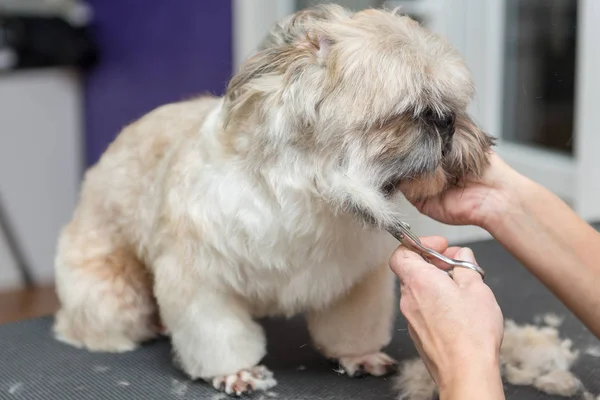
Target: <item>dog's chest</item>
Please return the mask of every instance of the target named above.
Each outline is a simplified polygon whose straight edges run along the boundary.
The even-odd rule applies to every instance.
[[[179,197],[185,200],[182,209],[186,219],[199,229],[197,236],[203,240],[195,242],[188,247],[198,249],[193,256],[196,268],[205,280],[230,290],[254,306],[257,314],[292,314],[312,308],[325,306],[350,288],[370,270],[387,262],[396,245],[396,241],[388,233],[366,230],[350,216],[336,214],[313,193],[309,181],[296,181],[284,175],[278,175],[272,182],[285,182],[286,186],[275,184],[266,185],[240,170],[199,168],[203,173],[192,187],[194,192],[185,192]]]
[[[279,314],[290,315],[310,309],[325,307],[353,286],[371,270],[387,262],[395,246],[395,241],[385,233],[364,231],[351,221],[330,220],[322,216],[322,221],[314,221],[313,234],[294,235],[292,231],[278,237],[275,246],[266,246],[260,250],[260,256],[247,266],[248,280],[240,285],[241,290],[255,306],[257,314],[268,315]],[[312,217],[306,214],[304,223]]]

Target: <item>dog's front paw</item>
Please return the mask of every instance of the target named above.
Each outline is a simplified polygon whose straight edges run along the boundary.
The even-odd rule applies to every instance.
[[[361,356],[350,356],[338,358],[339,363],[349,377],[362,377],[366,375],[379,376],[384,376],[393,373],[397,370],[398,362],[382,352],[378,352]]]
[[[252,368],[243,370],[231,375],[216,377],[212,380],[213,387],[230,395],[240,396],[245,394],[249,394],[254,391],[266,391],[277,385],[277,381],[273,378],[273,373],[265,367],[260,365]]]

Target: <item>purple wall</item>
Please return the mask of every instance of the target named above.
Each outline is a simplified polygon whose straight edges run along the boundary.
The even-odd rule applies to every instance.
[[[169,102],[177,101],[202,92],[222,93],[231,74],[232,65],[231,0],[175,0],[163,1],[141,0],[88,0],[95,12],[94,34],[100,48],[100,63],[88,75],[85,89],[86,161],[88,165],[94,164],[122,127],[159,105]]]

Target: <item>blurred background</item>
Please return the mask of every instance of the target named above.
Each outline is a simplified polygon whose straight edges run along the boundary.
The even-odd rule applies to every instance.
[[[321,1],[297,0],[179,0],[167,2],[91,0],[0,0],[0,323],[52,312],[57,307],[52,287],[54,254],[58,232],[71,216],[84,170],[95,162],[122,127],[157,106],[204,92],[222,94],[229,78],[252,52],[273,22],[286,15]],[[431,29],[448,37],[464,56],[475,78],[478,95],[470,110],[477,121],[499,139],[498,152],[517,169],[551,189],[589,221],[600,221],[600,132],[595,124],[600,103],[599,52],[596,42],[600,34],[600,2],[594,0],[424,0],[403,1],[339,0],[340,4],[356,10],[380,6],[399,7]],[[407,219],[417,233],[445,235],[454,243],[488,238],[486,233],[472,227],[446,227],[419,216],[413,208],[406,208]]]

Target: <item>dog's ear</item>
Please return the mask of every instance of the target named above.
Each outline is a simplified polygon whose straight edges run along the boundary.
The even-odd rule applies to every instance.
[[[229,115],[249,113],[258,94],[274,90],[279,87],[278,80],[285,74],[293,75],[294,71],[299,71],[308,65],[324,65],[328,57],[333,41],[325,28],[328,21],[346,19],[352,17],[353,13],[338,5],[322,5],[300,11],[278,22],[271,30],[259,47],[257,52],[243,63],[239,71],[230,81],[225,94],[226,99],[230,106]]]
[[[307,56],[313,56],[321,65],[325,62],[333,41],[322,27],[329,21],[345,19],[352,17],[352,12],[338,5],[331,4],[317,6],[300,11],[279,21],[271,30],[258,48],[258,51],[243,64],[238,74],[233,77],[228,86],[227,97],[232,99],[240,95],[240,90],[253,80],[283,73],[293,63]]]
[[[275,24],[261,43],[258,48],[259,51],[275,47],[295,44],[304,40],[312,29],[315,23],[346,19],[352,17],[352,12],[336,4],[324,4],[305,9],[286,17]],[[315,37],[318,41],[323,38]]]
[[[301,39],[296,42],[296,47],[307,51],[315,57],[319,64],[323,65],[326,61],[330,52],[331,47],[334,43],[333,39],[327,33],[320,31],[309,31],[304,38]]]

